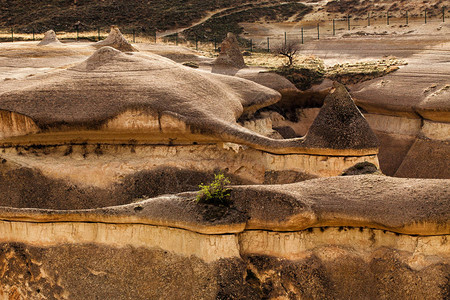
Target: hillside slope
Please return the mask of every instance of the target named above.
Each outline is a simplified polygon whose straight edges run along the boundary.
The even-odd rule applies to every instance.
[[[0,27],[8,28],[14,27],[16,31],[30,32],[34,30],[40,33],[52,28],[57,31],[69,31],[75,29],[74,25],[81,22],[80,30],[94,30],[100,27],[104,28],[114,24],[122,28],[135,29],[141,32],[152,33],[156,31],[161,32],[171,30],[176,33],[181,27],[187,37],[192,39],[196,36],[201,40],[211,40],[223,37],[226,32],[230,31],[239,34],[242,30],[238,22],[253,22],[264,21],[273,22],[309,20],[329,20],[350,14],[354,18],[365,18],[369,12],[375,17],[384,17],[388,9],[392,16],[402,16],[407,9],[411,17],[423,15],[425,10],[430,17],[437,17],[442,16],[442,10],[447,0],[309,0],[302,1],[286,0],[152,0],[137,1],[133,0],[0,0]],[[447,15],[450,8],[450,5],[447,5]]]
[[[141,28],[145,30],[163,30],[188,26],[206,16],[208,12],[226,8],[236,8],[242,5],[249,5],[253,7],[258,7],[296,1],[276,0],[253,1],[239,0],[222,0],[218,1],[190,0],[159,0],[147,1],[125,0],[105,0],[99,1],[83,0],[0,0],[0,27],[14,27],[20,30],[35,28],[51,28],[57,30],[71,30],[76,22],[80,21],[86,28],[95,28],[101,26],[108,26],[112,24],[123,26]]]

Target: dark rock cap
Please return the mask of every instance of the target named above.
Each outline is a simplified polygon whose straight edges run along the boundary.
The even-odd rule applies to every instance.
[[[379,147],[378,139],[370,127],[368,123],[355,104],[344,85],[334,82],[335,91],[325,97],[324,104],[309,130],[306,136],[306,144],[317,147],[337,149],[354,149],[375,148]]]

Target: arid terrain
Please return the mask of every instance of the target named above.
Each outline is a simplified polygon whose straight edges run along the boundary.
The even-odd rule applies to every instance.
[[[450,21],[438,19],[445,1],[179,1],[0,1],[0,26],[14,26],[18,32],[4,32],[0,46],[0,299],[422,299],[445,300],[450,294]],[[406,9],[411,16],[409,25],[400,17]],[[387,9],[399,19],[385,20]],[[119,25],[137,29],[123,34]],[[80,20],[78,33],[72,27]]]
[[[77,0],[71,1],[39,1],[1,0],[0,5],[0,29],[10,31],[12,27],[18,32],[30,32],[43,33],[50,29],[58,31],[89,31],[108,28],[111,24],[120,26],[124,32],[136,31],[144,35],[152,35],[156,32],[165,35],[181,32],[189,39],[211,40],[215,39],[219,41],[224,38],[227,32],[238,34],[243,33],[243,28],[239,23],[284,22],[316,21],[329,22],[333,19],[338,19],[350,17],[355,20],[362,20],[367,18],[368,14],[375,20],[385,19],[388,11],[391,18],[404,18],[407,10],[410,18],[423,19],[426,11],[429,20],[442,19],[442,11],[449,15],[450,5],[445,6],[445,1],[441,0],[420,1],[416,0],[406,1],[378,0],[349,0],[293,1],[269,0],[247,1],[243,0],[205,1],[194,0],[188,1],[170,1],[166,0],[148,1],[136,1],[114,0],[92,1]]]

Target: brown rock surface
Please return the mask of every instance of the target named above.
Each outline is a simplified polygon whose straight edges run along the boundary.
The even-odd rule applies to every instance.
[[[402,136],[398,134],[389,134],[375,131],[376,134],[380,142],[380,150],[378,156],[380,163],[380,168],[385,175],[391,176],[395,176],[397,171],[415,140],[415,137],[407,136]],[[406,177],[411,178],[416,177],[413,173],[409,173]],[[415,162],[419,165],[419,160]]]
[[[159,249],[136,248],[128,247],[121,248],[95,245],[73,245],[67,244],[54,247],[31,247],[18,243],[1,243],[0,248],[0,267],[6,274],[0,280],[0,297],[6,297],[10,299],[38,299],[45,296],[51,299],[194,299],[215,299],[217,295],[231,295],[250,296],[252,292],[245,292],[241,276],[245,271],[245,264],[237,259],[224,259],[211,263],[207,263],[194,256],[190,258]]]
[[[250,69],[244,69],[243,71],[239,71],[236,75],[238,77],[253,81],[257,83],[275,90],[279,92],[284,96],[285,94],[294,93],[299,90],[288,80],[282,76],[274,73],[269,72],[265,72],[253,71],[249,68]]]
[[[450,179],[450,140],[444,141],[432,140],[421,137],[418,137],[414,142],[401,163],[394,176],[401,177],[411,177],[413,176],[417,178],[435,178]]]
[[[28,209],[0,208],[0,268],[3,272],[0,282],[0,296],[32,299],[40,297],[63,299],[109,298],[120,299],[179,299],[256,299],[281,297],[318,299],[379,298],[406,299],[416,297],[430,299],[446,299],[448,295],[448,278],[450,267],[448,246],[449,224],[449,195],[448,180],[404,179],[369,175],[312,180],[292,185],[232,187],[233,207],[203,207],[192,202],[195,193],[187,193],[150,199],[127,205],[91,210],[74,210],[64,211]]]
[[[86,61],[70,69],[27,81],[24,89],[2,94],[2,108],[22,112],[33,119],[42,129],[57,126],[79,126],[94,127],[123,112],[128,109],[139,108],[170,114],[180,118],[194,126],[204,127],[214,119],[207,119],[211,113],[215,113],[222,122],[231,122],[246,110],[251,110],[277,101],[280,95],[274,91],[245,80],[201,73],[181,66],[167,59],[154,55],[125,55],[114,49],[107,47],[99,50]],[[16,97],[22,97],[20,103],[15,102]],[[47,96],[52,94],[52,102]],[[57,101],[58,105],[52,105],[53,101]],[[121,97],[116,96],[120,90]]]
[[[417,118],[408,118],[402,117],[371,114],[366,114],[366,118],[377,136],[380,140],[380,148],[379,157],[381,169],[385,175],[413,178],[436,178],[449,179],[449,165],[446,158],[450,152],[450,146],[449,142],[450,134],[450,124],[445,122],[437,122],[425,120]]]
[[[286,185],[258,186],[236,186],[232,188],[233,208],[222,208],[216,211],[198,205],[191,200],[195,198],[195,193],[186,193],[175,196],[164,196],[127,205],[93,210],[48,211],[40,209],[0,208],[0,217],[10,220],[27,220],[35,222],[55,222],[64,221],[133,223],[159,225],[188,229],[196,232],[214,234],[243,230],[243,224],[247,222],[246,228],[253,230],[296,231],[314,227],[338,226],[365,227],[412,235],[441,235],[450,233],[450,211],[448,210],[450,190],[447,180],[404,179],[372,175],[361,175],[309,180],[304,182]]]
[[[365,109],[369,112],[393,115],[415,117],[418,115],[425,119],[444,122],[450,122],[449,109],[450,81],[448,67],[446,63],[446,52],[450,47],[448,41],[431,45],[426,49],[417,50],[407,59],[408,65],[401,68],[397,71],[384,77],[357,84],[351,88],[351,93],[357,104]],[[419,41],[419,47],[423,41]]]
[[[174,61],[179,63],[183,63],[189,61],[197,62],[200,61],[205,61],[210,62],[212,59],[200,56],[199,57],[199,53],[192,49],[186,47],[164,44],[139,43],[135,45],[135,48],[139,50],[140,52],[156,54],[170,59]]]
[[[434,88],[434,91],[418,104],[416,108],[417,113],[425,119],[442,122],[450,123],[450,79],[447,84],[442,85],[438,87],[437,84]]]
[[[188,257],[156,248],[103,246],[94,244],[66,244],[48,247],[36,246],[19,243],[1,243],[0,266],[5,273],[0,282],[0,296],[32,299],[42,297],[61,299],[87,299],[91,298],[108,299],[259,299],[281,297],[319,299],[377,299],[385,297],[393,299],[446,299],[448,295],[448,275],[450,271],[448,261],[429,256],[417,255],[429,261],[425,267],[411,267],[411,260],[421,260],[408,252],[386,247],[373,248],[367,253],[356,251],[350,245],[346,247],[322,245],[308,252],[303,257],[293,260],[255,253],[243,253],[242,257],[226,258],[208,263],[195,256]],[[309,236],[324,234],[316,231],[303,233]],[[378,239],[383,235],[373,231],[373,239]],[[344,229],[340,232],[345,236],[348,229]]]
[[[309,180],[301,183],[286,185],[263,186],[253,187],[241,187],[232,193],[239,210],[247,212],[250,218],[247,224],[247,229],[261,229],[287,231],[304,229],[310,227],[337,226],[369,227],[410,234],[448,234],[450,229],[448,204],[450,200],[448,180],[438,180],[404,179],[372,175],[361,175]],[[258,204],[244,201],[246,197],[253,199],[259,199]]]
[[[0,93],[8,90],[9,88],[16,89],[18,84],[12,81],[24,79],[35,75],[69,67],[84,60],[93,53],[94,49],[90,44],[84,43],[69,44],[55,43],[51,43],[46,46],[40,46],[35,42],[16,42],[12,43],[0,43]]]
[[[450,82],[447,53],[449,49],[447,34],[449,26],[444,24],[442,30],[436,30],[436,26],[426,26],[418,28],[406,28],[414,33],[389,35],[382,38],[376,37],[356,37],[315,42],[304,46],[305,52],[313,54],[323,59],[326,64],[334,64],[352,60],[368,60],[391,55],[408,63],[397,71],[382,77],[357,84],[349,87],[350,92],[356,104],[363,109],[365,113],[380,117],[377,125],[368,120],[380,141],[380,148],[379,157],[381,169],[385,174],[406,177],[448,178],[447,165],[443,163],[439,163],[448,151],[448,144],[442,141],[449,138],[449,134],[444,138],[436,140],[432,137],[421,138],[421,127],[430,120],[434,122],[441,122],[444,127],[449,121],[449,87]],[[407,159],[407,154],[415,141],[421,147],[415,147]],[[417,128],[410,127],[412,123],[417,124]],[[399,169],[405,159],[405,163],[401,171]]]

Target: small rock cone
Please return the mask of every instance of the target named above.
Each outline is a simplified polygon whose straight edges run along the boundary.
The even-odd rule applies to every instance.
[[[124,37],[117,26],[111,26],[111,30],[108,36],[105,40],[97,42],[94,47],[102,48],[100,47],[108,46],[112,47],[120,51],[125,52],[138,52],[138,50],[131,45]]]
[[[221,65],[228,66],[240,69],[246,67],[243,56],[239,48],[239,44],[236,37],[233,33],[228,33],[227,36],[221,44],[220,47],[220,53],[218,58],[214,61],[213,65]]]
[[[52,30],[50,30],[44,33],[44,37],[38,45],[39,46],[47,45],[52,44],[62,44],[58,39],[55,32]]]

